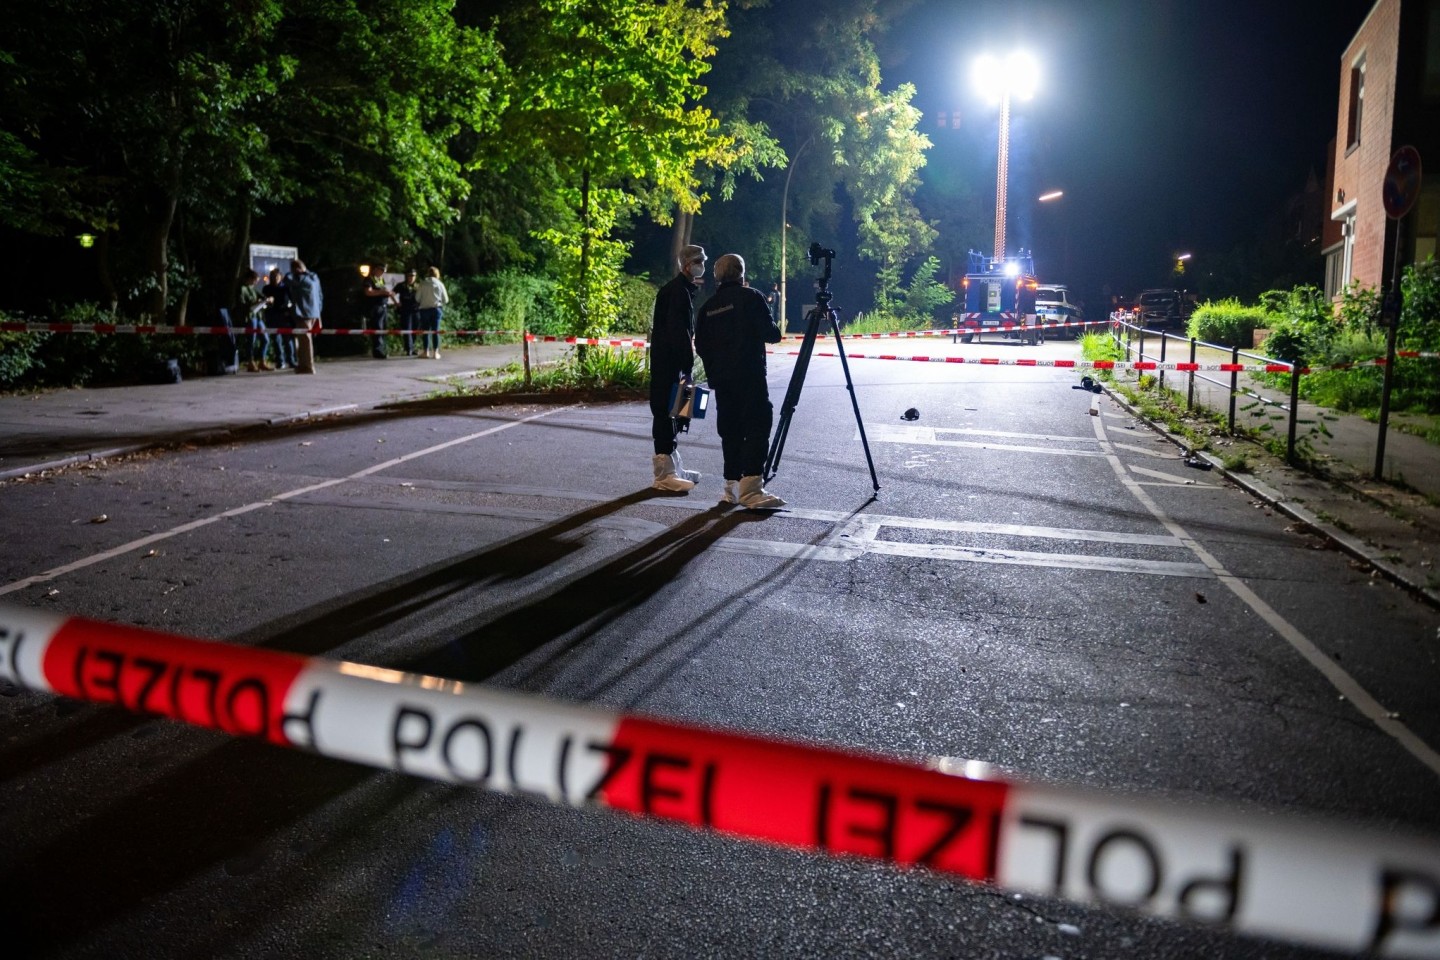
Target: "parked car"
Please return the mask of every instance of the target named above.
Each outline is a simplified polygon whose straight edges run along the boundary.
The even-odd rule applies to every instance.
[[[1137,301],[1138,318],[1136,322],[1144,328],[1179,334],[1185,330],[1196,303],[1196,298],[1193,293],[1171,288],[1157,288],[1143,291]]]

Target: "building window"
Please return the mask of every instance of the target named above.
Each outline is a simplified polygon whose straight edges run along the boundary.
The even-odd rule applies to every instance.
[[[1325,292],[1326,298],[1333,301],[1340,297],[1343,290],[1341,279],[1343,264],[1344,248],[1342,243],[1325,252],[1324,258],[1325,266]]]
[[[1347,126],[1347,151],[1355,148],[1360,143],[1364,101],[1364,92],[1366,65],[1363,53],[1351,67],[1350,75],[1348,121]]]

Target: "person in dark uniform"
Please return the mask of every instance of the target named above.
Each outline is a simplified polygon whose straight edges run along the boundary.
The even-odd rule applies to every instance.
[[[745,285],[745,261],[737,254],[726,254],[716,261],[714,272],[719,289],[701,307],[696,320],[695,346],[703,361],[717,409],[717,431],[721,437],[725,486],[722,501],[754,510],[778,509],[786,502],[764,489],[762,475],[774,410],[768,395],[765,344],[779,342],[782,336],[763,294]]]
[[[362,322],[363,329],[376,331],[371,338],[372,357],[379,359],[388,359],[386,333],[390,303],[396,301],[395,295],[385,285],[385,274],[388,264],[381,263],[363,275],[360,289]]]
[[[682,247],[677,258],[678,274],[662,286],[657,295],[650,334],[650,404],[652,416],[653,459],[653,488],[669,492],[689,492],[702,477],[699,473],[684,469],[678,450],[671,410],[671,394],[681,376],[689,378],[693,371],[694,295],[705,272],[707,258],[704,249],[696,244]]]

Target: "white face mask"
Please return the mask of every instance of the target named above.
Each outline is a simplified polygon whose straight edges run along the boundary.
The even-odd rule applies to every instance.
[[[706,264],[703,260],[689,264],[688,273],[691,278],[695,279],[699,279],[704,276],[706,269]]]

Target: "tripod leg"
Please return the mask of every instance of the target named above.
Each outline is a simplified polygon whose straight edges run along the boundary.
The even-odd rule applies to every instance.
[[[776,475],[794,412],[797,406],[819,328],[821,314],[813,309],[807,319],[807,328],[798,353],[795,367],[792,374],[764,466],[763,478],[766,483]]]
[[[840,358],[847,386],[871,477],[874,491],[878,493],[880,487],[870,450],[858,403],[842,342],[836,314],[830,310],[830,321],[838,354]]]

